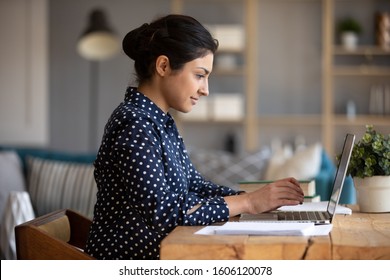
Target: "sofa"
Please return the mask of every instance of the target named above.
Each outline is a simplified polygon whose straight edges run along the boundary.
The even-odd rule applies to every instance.
[[[96,154],[82,154],[48,150],[49,149],[0,147],[0,246],[2,259],[16,259],[14,229],[15,225],[25,222],[34,218],[62,208],[71,208],[91,219],[96,198],[96,185],[93,175],[93,164]]]
[[[92,219],[97,190],[93,174],[93,162],[96,156],[95,154],[83,154],[55,151],[46,149],[11,147],[0,146],[0,213],[1,217],[0,228],[0,246],[2,259],[15,259],[14,229],[16,225],[56,210],[66,208],[74,210]],[[322,200],[328,200],[336,167],[325,151],[317,146],[314,150],[306,149],[306,153],[297,153],[283,162],[276,156],[278,152],[266,147],[256,152],[234,155],[226,151],[206,150],[192,147],[187,150],[194,164],[204,177],[216,183],[238,188],[238,182],[264,179],[271,169],[287,171],[292,169],[303,170],[316,181],[316,190]],[[352,179],[347,177],[340,203],[355,203],[355,196]],[[309,160],[304,164],[305,159],[309,158],[308,151],[313,155],[315,151],[316,164]],[[298,164],[292,160],[299,160]],[[305,165],[312,170],[305,169]],[[283,176],[288,173],[278,175]]]

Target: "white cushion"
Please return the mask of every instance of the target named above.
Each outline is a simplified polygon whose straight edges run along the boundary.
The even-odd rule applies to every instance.
[[[26,191],[24,176],[23,174],[21,161],[18,155],[13,151],[0,151],[0,217],[2,217],[5,210],[5,206],[10,192],[13,191]],[[2,223],[0,220],[0,224]]]
[[[306,148],[297,150],[294,154],[286,153],[282,150],[276,151],[271,158],[268,165],[265,175],[265,180],[275,180],[288,177],[294,177],[299,180],[305,180],[312,179],[319,173],[321,165],[321,154],[322,148],[321,144],[317,143]]]
[[[21,192],[11,191],[8,197],[4,213],[2,217],[3,224],[2,222],[0,229],[0,244],[2,251],[2,257],[6,259],[11,260],[16,259],[15,228],[18,225],[31,220],[35,218],[34,212],[31,203],[30,198],[28,193],[24,191]]]

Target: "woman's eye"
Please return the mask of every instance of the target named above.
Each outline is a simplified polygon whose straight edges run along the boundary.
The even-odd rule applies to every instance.
[[[200,79],[204,78],[205,76],[201,74],[196,74],[196,77]]]

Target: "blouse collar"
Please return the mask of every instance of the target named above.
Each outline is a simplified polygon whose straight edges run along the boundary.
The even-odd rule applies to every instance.
[[[125,101],[128,102],[132,103],[132,104],[146,112],[153,119],[157,122],[161,124],[165,125],[172,122],[173,120],[172,116],[168,113],[167,114],[162,111],[156,104],[145,95],[142,93],[138,91],[136,87],[128,87],[126,91],[125,97]]]

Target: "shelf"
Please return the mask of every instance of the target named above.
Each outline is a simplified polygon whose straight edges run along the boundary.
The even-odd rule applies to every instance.
[[[390,49],[384,49],[380,47],[376,46],[360,46],[355,50],[346,50],[344,47],[340,46],[334,46],[333,54],[336,55],[350,55],[369,56],[390,55]]]
[[[347,130],[352,129],[359,131],[364,130],[364,125],[371,124],[385,128],[390,127],[390,116],[386,115],[381,115],[359,114],[354,117],[349,117],[344,114],[337,114],[334,110],[344,100],[351,98],[350,92],[370,92],[369,88],[374,84],[378,83],[382,85],[387,85],[390,75],[390,48],[383,48],[374,44],[371,40],[375,38],[375,30],[374,26],[375,20],[374,14],[378,11],[387,11],[390,6],[386,0],[368,1],[360,1],[351,8],[352,1],[323,0],[323,90],[322,94],[323,98],[322,112],[323,116],[322,130],[324,145],[328,153],[333,154],[338,144],[340,144],[339,136]],[[361,38],[364,45],[358,45],[356,49],[352,50],[345,49],[344,47],[335,43],[335,39],[339,36],[336,33],[337,21],[348,15],[360,21],[366,33]],[[365,105],[363,98],[367,99],[367,95],[354,95],[353,98],[357,98],[361,106],[369,106],[369,102]],[[346,96],[335,96],[342,93],[346,93]]]
[[[316,126],[321,125],[321,115],[299,115],[301,116],[294,115],[289,116],[262,116],[258,117],[257,122],[260,125],[297,125],[312,126]],[[215,120],[211,118],[203,119],[190,119],[182,118],[179,120],[183,123],[200,124],[204,123],[215,124],[243,124],[244,120]]]
[[[390,116],[386,116],[366,115],[359,115],[355,117],[351,118],[348,117],[344,115],[335,115],[334,120],[334,124],[338,126],[352,125],[355,126],[364,126],[368,124],[372,124],[375,126],[390,126]]]
[[[304,108],[299,110],[297,114],[272,114],[273,110],[268,110],[268,114],[262,114],[262,110],[258,107],[259,101],[266,102],[270,99],[264,94],[272,94],[263,91],[258,72],[261,67],[268,68],[260,62],[266,54],[262,53],[263,49],[259,45],[259,41],[263,40],[259,27],[261,23],[266,23],[265,19],[259,20],[260,13],[262,8],[269,9],[271,4],[256,0],[245,0],[237,3],[242,3],[245,14],[242,20],[242,25],[245,31],[245,44],[242,50],[238,49],[219,49],[214,59],[215,63],[212,75],[217,76],[216,82],[223,84],[229,79],[236,79],[243,84],[242,93],[244,97],[244,118],[240,120],[215,120],[211,117],[200,119],[180,119],[184,126],[210,124],[216,127],[220,125],[233,126],[242,126],[244,133],[244,146],[247,151],[256,150],[262,143],[261,137],[267,141],[268,135],[259,137],[263,129],[274,132],[273,128],[275,128],[277,136],[282,135],[292,129],[308,134],[310,138],[318,137],[329,154],[333,154],[340,138],[339,134],[350,128],[359,130],[369,123],[382,128],[390,127],[390,116],[364,115],[358,115],[354,118],[349,118],[345,115],[337,114],[334,109],[340,107],[351,96],[335,96],[338,92],[347,93],[356,91],[369,92],[363,90],[373,82],[386,84],[390,76],[390,49],[386,49],[370,44],[369,34],[363,38],[367,45],[360,45],[354,50],[347,50],[343,47],[335,43],[336,36],[335,27],[336,20],[341,14],[345,10],[357,13],[346,5],[341,5],[344,10],[340,10],[340,2],[333,0],[321,0],[321,17],[316,17],[321,21],[322,35],[321,49],[322,55],[319,65],[321,73],[321,107],[312,114],[304,114],[308,111]],[[369,9],[376,9],[378,5],[365,4],[359,7],[358,11],[367,14],[374,12]],[[236,58],[236,63],[218,63],[218,54],[222,59],[224,55],[230,55]],[[354,95],[353,98],[359,98],[357,104],[364,106],[363,98],[367,99],[367,96]],[[275,80],[264,82],[276,83],[285,76],[284,71],[279,77],[275,74]],[[174,2],[182,4],[186,0],[174,0]],[[298,76],[302,73],[297,71],[291,74]],[[288,102],[289,98],[280,99],[284,102]],[[274,8],[278,8],[283,4],[279,3]],[[275,59],[275,63],[280,63],[281,61]],[[387,3],[384,9],[389,10]],[[232,23],[238,23],[235,18]],[[280,88],[275,84],[275,90]],[[283,55],[279,58],[287,59]],[[368,20],[363,24],[368,25]],[[227,23],[224,18],[223,23]]]
[[[259,124],[264,125],[293,125],[316,126],[321,125],[321,115],[293,115],[275,116],[271,116],[267,115],[269,116],[259,116],[258,121]]]
[[[369,66],[363,65],[361,66],[337,66],[333,67],[333,75],[340,76],[390,76],[390,67]]]
[[[244,120],[216,120],[212,118],[198,119],[182,118],[178,117],[177,119],[181,120],[180,121],[180,123],[187,124],[205,124],[203,123],[212,124],[221,124],[238,125],[242,125],[244,122]]]

